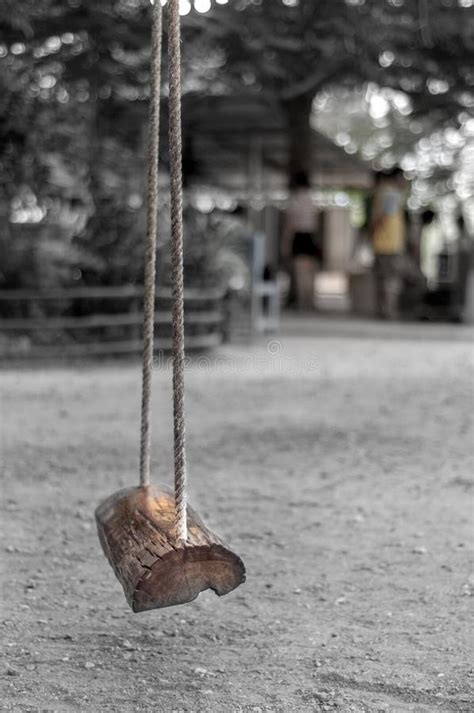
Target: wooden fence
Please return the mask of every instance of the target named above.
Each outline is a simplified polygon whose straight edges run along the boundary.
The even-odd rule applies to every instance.
[[[81,357],[91,355],[135,354],[141,351],[143,287],[133,286],[117,287],[83,287],[37,291],[24,289],[14,290],[0,290],[0,354],[3,358],[26,357],[40,358],[69,357]],[[224,291],[220,289],[206,289],[193,288],[185,290],[185,337],[187,350],[202,350],[216,347],[222,342],[225,329]],[[161,288],[157,290],[157,309],[155,315],[157,334],[155,341],[155,350],[168,351],[171,347],[171,307],[172,295],[170,289]],[[86,314],[76,314],[82,311]]]

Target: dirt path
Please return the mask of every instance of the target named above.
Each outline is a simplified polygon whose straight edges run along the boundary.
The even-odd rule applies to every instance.
[[[401,339],[305,338],[290,336],[266,345],[224,350],[217,364],[202,359],[191,367],[188,379],[189,449],[191,501],[208,523],[230,542],[247,563],[248,584],[221,601],[209,592],[185,607],[137,615],[128,611],[118,583],[99,550],[93,519],[93,508],[102,497],[136,479],[139,374],[137,364],[0,372],[4,483],[1,518],[5,533],[2,542],[4,608],[0,618],[2,711],[203,711],[208,712],[260,711],[425,712],[474,710],[472,655],[469,630],[474,588],[471,553],[472,460],[468,443],[472,433],[472,350],[468,342],[453,342],[447,337],[426,343]],[[171,445],[169,376],[162,367],[155,375],[155,478],[170,481]]]

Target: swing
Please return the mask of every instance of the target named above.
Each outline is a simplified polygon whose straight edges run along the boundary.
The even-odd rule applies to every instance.
[[[100,504],[95,513],[99,537],[103,550],[123,588],[128,602],[135,613],[190,602],[206,589],[212,589],[220,596],[228,593],[245,581],[245,570],[242,560],[224,545],[218,536],[209,530],[186,502],[186,474],[184,396],[184,316],[182,176],[180,33],[179,0],[168,0],[170,190],[171,212],[173,303],[173,384],[175,493],[164,487],[150,485],[151,436],[151,394],[154,346],[154,326],[158,197],[158,159],[161,70],[162,13],[160,0],[155,0],[153,7],[149,139],[147,238],[145,262],[144,329],[140,455],[140,485],[117,492]]]

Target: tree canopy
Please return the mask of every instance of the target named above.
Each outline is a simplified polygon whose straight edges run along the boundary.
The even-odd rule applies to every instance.
[[[330,86],[356,87],[368,82],[401,91],[410,98],[412,115],[423,116],[429,115],[433,126],[460,125],[459,113],[474,106],[474,21],[466,3],[455,0],[343,0],[316,0],[312,2],[280,2],[265,0],[259,3],[245,1],[229,3],[205,16],[189,18],[189,31],[204,31],[209,46],[214,49],[215,67],[209,74],[209,91],[218,91],[224,82],[225,91],[253,90],[265,96],[270,106],[278,106],[287,112],[290,131],[294,133],[293,165],[309,154],[304,142],[306,120],[314,95]]]
[[[2,188],[0,211],[6,225],[29,223],[48,227],[48,236],[58,234],[55,254],[68,247],[71,265],[81,263],[81,275],[94,274],[110,280],[135,279],[138,272],[137,236],[143,232],[143,142],[148,94],[149,31],[149,0],[104,0],[98,4],[83,0],[4,0],[0,7],[0,180]],[[295,170],[308,160],[309,118],[315,95],[334,87],[353,88],[368,82],[402,92],[409,98],[411,116],[428,117],[430,130],[450,124],[457,128],[474,105],[474,39],[472,0],[260,0],[234,0],[217,4],[213,1],[208,13],[190,12],[184,17],[185,90],[191,113],[193,95],[236,95],[253,92],[262,97],[270,110],[286,116],[291,157],[289,171]],[[9,242],[9,229],[5,228],[1,240]]]
[[[458,103],[464,106],[466,93],[472,94],[474,82],[474,67],[473,16],[468,10],[468,3],[456,0],[321,0],[284,2],[272,0],[263,0],[258,3],[244,0],[240,2],[230,2],[205,16],[190,18],[187,23],[205,33],[207,42],[223,55],[222,65],[217,68],[217,75],[233,76],[246,86],[251,84],[271,97],[284,102],[308,93],[314,95],[328,84],[354,84],[370,81],[404,91],[418,101],[421,109],[438,109],[446,114]]]

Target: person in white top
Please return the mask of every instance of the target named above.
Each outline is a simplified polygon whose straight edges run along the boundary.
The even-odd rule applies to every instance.
[[[286,210],[284,228],[282,238],[282,256],[284,261],[292,265],[295,283],[298,309],[302,311],[314,310],[314,283],[318,265],[322,260],[322,252],[321,247],[318,243],[319,214],[314,204],[308,177],[306,173],[301,172],[294,177],[292,193]]]

